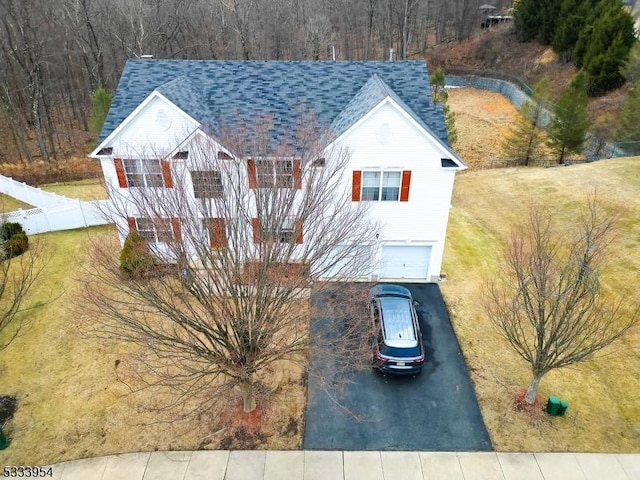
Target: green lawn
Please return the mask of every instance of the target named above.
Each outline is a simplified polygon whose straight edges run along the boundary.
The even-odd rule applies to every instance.
[[[527,386],[530,379],[527,365],[511,349],[492,327],[480,306],[481,284],[493,273],[511,225],[526,214],[526,205],[534,200],[551,206],[559,222],[570,223],[589,194],[595,191],[605,210],[621,216],[618,240],[610,256],[612,263],[605,280],[608,287],[620,291],[636,284],[640,271],[640,157],[555,168],[518,168],[465,172],[457,177],[448,232],[443,271],[449,276],[442,289],[452,316],[452,320],[471,373],[484,417],[496,449],[506,451],[640,451],[640,356],[639,352],[640,332],[638,328],[619,345],[605,352],[594,362],[550,373],[541,383],[540,393],[544,396],[556,395],[570,402],[567,417],[553,419],[544,415],[530,417],[514,409],[513,394],[518,388]]]

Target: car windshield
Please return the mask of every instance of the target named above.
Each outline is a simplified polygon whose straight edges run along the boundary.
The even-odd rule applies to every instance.
[[[381,297],[380,300],[384,330],[384,339],[386,346],[394,348],[415,348],[418,344],[411,311],[411,302],[408,298],[388,296],[389,297]]]
[[[380,353],[386,357],[403,358],[420,357],[422,353],[419,346],[408,348],[398,348],[390,347],[385,345],[381,348]]]

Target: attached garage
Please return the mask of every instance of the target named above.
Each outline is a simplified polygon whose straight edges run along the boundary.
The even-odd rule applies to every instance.
[[[431,256],[431,246],[388,246],[382,246],[381,255],[380,279],[398,279],[417,280],[428,281],[428,276],[429,264]]]

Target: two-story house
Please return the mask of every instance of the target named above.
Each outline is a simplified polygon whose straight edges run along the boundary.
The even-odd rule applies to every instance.
[[[225,133],[250,122],[259,124],[263,118],[269,125],[267,142],[286,142],[310,117],[330,138],[326,148],[348,152],[348,160],[340,181],[350,194],[350,203],[367,203],[368,213],[380,227],[368,249],[373,262],[365,277],[371,280],[435,281],[439,279],[455,173],[466,166],[449,147],[442,108],[431,100],[427,68],[423,61],[382,62],[197,61],[140,59],[127,62],[93,156],[100,160],[109,191],[126,200],[128,191],[151,189],[168,192],[179,187],[194,201],[222,196],[225,182],[218,171],[193,166],[204,144],[211,145],[215,162],[235,158],[244,166],[232,177],[233,188],[246,194],[247,203],[257,202],[250,194],[268,186],[304,190],[306,161],[293,155],[259,158],[225,142]],[[128,230],[135,229],[151,243],[162,244],[164,238],[180,236],[181,220],[187,212],[168,217],[160,223],[136,215],[134,206],[126,221],[117,221],[122,242]],[[229,215],[219,214],[207,220],[211,248],[228,247],[234,225]],[[286,221],[287,241],[302,244],[313,236],[305,234],[306,225],[294,217]],[[256,215],[250,222],[256,244],[265,233]],[[312,162],[312,166],[322,168],[325,157],[321,152]]]

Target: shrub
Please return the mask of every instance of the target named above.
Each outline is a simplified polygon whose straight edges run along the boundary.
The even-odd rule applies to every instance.
[[[102,169],[100,163],[94,159],[84,158],[72,158],[67,160],[58,162],[51,162],[35,161],[31,163],[23,162],[0,164],[0,174],[28,184],[34,186],[57,182],[66,182],[85,179],[102,177]]]
[[[127,237],[120,254],[120,270],[123,275],[132,279],[148,277],[155,267],[156,263],[155,259],[149,251],[147,243],[136,231],[132,231]]]
[[[10,239],[15,235],[20,233],[24,234],[23,228],[21,224],[16,222],[4,222],[0,227],[0,241],[4,242]]]
[[[3,249],[3,256],[6,260],[20,255],[27,251],[29,247],[28,244],[28,239],[27,235],[23,232],[14,235],[2,245]]]

